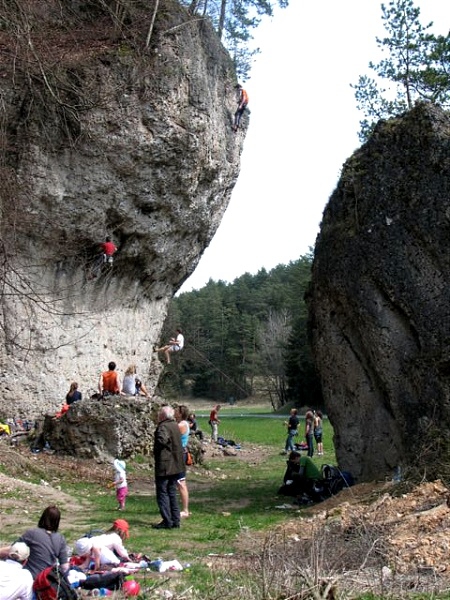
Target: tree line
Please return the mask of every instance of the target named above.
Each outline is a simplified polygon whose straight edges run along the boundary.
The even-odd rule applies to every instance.
[[[261,269],[254,275],[246,273],[230,283],[210,280],[203,288],[182,294],[172,299],[162,334],[162,341],[167,341],[179,325],[183,330],[186,342],[184,350],[175,356],[170,366],[163,373],[160,383],[165,393],[192,395],[194,397],[206,397],[222,402],[241,399],[257,394],[269,396],[275,409],[291,401],[301,405],[322,406],[321,391],[308,340],[308,313],[305,298],[311,278],[312,254],[308,254],[287,265],[280,265],[269,271]]]

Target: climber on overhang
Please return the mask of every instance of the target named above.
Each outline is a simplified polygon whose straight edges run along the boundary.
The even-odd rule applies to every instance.
[[[98,244],[98,248],[100,252],[95,258],[93,262],[90,274],[88,274],[88,279],[94,279],[98,277],[101,273],[104,266],[112,267],[114,258],[113,257],[117,250],[117,248],[108,235],[104,242]]]
[[[109,236],[107,236],[105,242],[101,243],[100,246],[102,250],[103,262],[112,266],[113,262],[113,256],[117,250],[117,248]]]
[[[247,107],[249,98],[247,93],[240,84],[236,84],[235,88],[238,94],[238,107],[235,113],[234,118],[234,123],[232,128],[235,133],[238,130],[240,123],[241,118],[244,112]]]

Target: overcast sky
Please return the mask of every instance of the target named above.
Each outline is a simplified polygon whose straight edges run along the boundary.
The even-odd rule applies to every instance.
[[[255,40],[261,51],[251,71],[251,77],[244,85],[249,95],[250,125],[245,141],[239,178],[223,220],[209,247],[205,251],[195,272],[182,287],[181,292],[203,287],[210,278],[230,282],[246,272],[254,274],[263,267],[267,269],[296,260],[314,246],[324,208],[339,178],[341,166],[359,145],[357,133],[362,116],[357,110],[351,83],[356,83],[360,74],[370,74],[368,63],[379,59],[375,37],[384,35],[380,0],[291,0],[291,7],[277,11],[273,19],[265,21],[255,33]],[[422,25],[434,20],[433,32],[444,34],[448,32],[450,23],[450,0],[416,0],[415,5],[420,7]]]

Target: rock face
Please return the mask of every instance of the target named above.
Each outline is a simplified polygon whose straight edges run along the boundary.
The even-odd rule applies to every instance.
[[[11,5],[0,36],[2,48],[0,90],[2,99],[0,156],[2,245],[0,333],[0,419],[15,416],[31,417],[60,408],[71,381],[76,380],[85,397],[96,390],[99,373],[114,359],[122,376],[128,364],[135,362],[149,392],[154,392],[161,366],[152,353],[153,342],[158,342],[169,300],[194,269],[220,223],[238,175],[243,136],[234,134],[230,127],[236,104],[234,92],[235,76],[231,62],[208,22],[192,18],[177,2],[161,1],[148,48],[145,43],[152,15],[146,2],[122,3],[129,8],[127,14],[113,15],[114,2],[99,3],[45,0],[27,3],[27,14]],[[118,248],[113,267],[97,269],[99,245],[109,234]]]
[[[362,480],[390,475],[396,466],[414,466],[430,477],[443,471],[450,427],[450,251],[450,116],[434,105],[420,104],[400,118],[380,123],[370,140],[350,158],[344,166],[341,178],[325,210],[314,256],[311,292],[309,300],[313,349],[322,384],[328,414],[334,428],[338,463]]]
[[[59,420],[51,416],[46,416],[43,428],[43,439],[54,449],[59,453],[76,456],[80,458],[93,458],[103,461],[110,461],[111,457],[119,456],[125,458],[137,455],[144,457],[151,457],[153,448],[153,437],[157,412],[160,406],[151,403],[146,399],[137,399],[129,397],[117,397],[112,396],[99,400],[84,400],[74,403],[67,412]],[[42,440],[38,440],[37,448]]]

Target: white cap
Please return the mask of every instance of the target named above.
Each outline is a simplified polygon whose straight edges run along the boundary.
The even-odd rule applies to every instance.
[[[113,463],[114,468],[119,471],[125,471],[126,469],[126,465],[125,461],[117,459],[115,459]]]
[[[10,547],[9,554],[9,558],[17,561],[22,562],[28,559],[30,553],[30,549],[26,543],[20,542],[16,542]]]
[[[75,551],[77,555],[82,556],[87,555],[91,550],[92,546],[92,542],[90,538],[84,537],[82,538],[81,538],[75,542]]]

